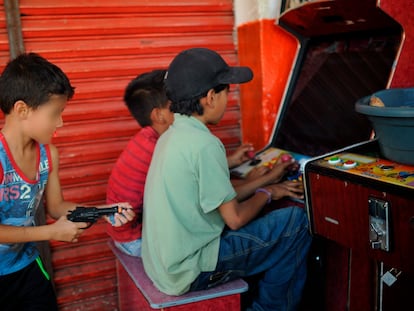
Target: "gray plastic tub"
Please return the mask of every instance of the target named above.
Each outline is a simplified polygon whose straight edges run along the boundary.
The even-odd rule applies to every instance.
[[[404,164],[414,165],[414,88],[397,88],[393,89],[388,89],[377,92],[369,96],[362,98],[354,105],[357,112],[367,115],[373,126],[375,134],[378,139],[382,154],[387,159]],[[370,102],[372,95],[377,97],[383,102],[384,107],[371,106]]]

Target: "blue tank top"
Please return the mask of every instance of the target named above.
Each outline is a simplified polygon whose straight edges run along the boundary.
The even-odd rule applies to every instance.
[[[1,180],[0,187],[0,224],[4,225],[23,226],[35,226],[35,216],[40,205],[49,174],[49,150],[47,146],[38,144],[39,159],[37,172],[35,181],[28,179],[20,170],[16,165],[3,135],[0,132],[0,163],[3,175],[0,175]],[[6,275],[21,270],[35,260],[39,255],[35,242],[19,243],[0,244],[0,275]]]

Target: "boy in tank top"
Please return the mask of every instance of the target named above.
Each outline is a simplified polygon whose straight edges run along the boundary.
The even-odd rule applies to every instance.
[[[8,63],[0,77],[0,107],[6,117],[0,135],[0,305],[2,310],[57,310],[57,302],[50,279],[40,260],[36,242],[52,240],[71,242],[76,242],[89,223],[69,221],[66,216],[68,212],[76,208],[76,203],[65,201],[62,195],[58,172],[59,168],[58,150],[50,142],[57,128],[63,125],[62,114],[67,102],[74,95],[74,89],[61,69],[35,53],[21,54]],[[44,197],[48,214],[57,221],[50,224],[35,224],[35,216]],[[121,214],[115,213],[115,226],[120,226],[133,218],[134,214],[128,203],[117,203],[124,208]]]

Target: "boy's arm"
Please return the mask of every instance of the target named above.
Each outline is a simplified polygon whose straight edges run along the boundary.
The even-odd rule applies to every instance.
[[[61,210],[53,209],[51,211],[51,216],[55,218],[59,218],[57,221],[49,225],[31,226],[22,226],[0,225],[0,243],[20,243],[51,240],[56,240],[70,242],[77,242],[80,235],[88,224],[84,222],[75,223],[67,220],[66,216],[60,217],[61,215],[65,215],[65,212],[70,209],[73,209],[75,204],[67,202],[68,203],[63,203],[63,199],[60,190],[60,183],[54,184],[56,182],[57,170],[57,164],[56,162],[57,152],[55,147],[51,146],[51,159],[54,165],[56,165],[49,177],[52,177],[52,182],[49,181],[46,187],[46,190],[49,194],[49,198],[46,192],[46,199],[51,201],[53,207],[60,206]],[[55,187],[48,187],[48,185],[52,185]],[[51,193],[55,194],[52,197]]]
[[[47,211],[50,216],[55,219],[58,219],[59,217],[67,215],[69,210],[74,210],[76,207],[76,203],[65,201],[64,200],[61,188],[59,176],[59,156],[57,148],[53,145],[48,145],[50,146],[50,150],[52,165],[52,170],[49,175],[48,181],[46,187],[46,201]]]
[[[46,201],[47,209],[48,213],[52,218],[57,219],[62,216],[66,216],[70,210],[75,210],[77,204],[72,202],[65,201],[62,193],[59,176],[59,156],[58,151],[56,147],[50,144],[50,149],[52,165],[52,172],[50,172],[48,182],[46,188]],[[120,203],[115,203],[119,206],[123,208],[122,213],[115,213],[113,226],[120,226],[128,222],[133,220],[135,214],[130,204],[125,202]],[[99,208],[108,207],[113,205],[106,205],[96,206]],[[104,216],[104,219],[108,222],[112,223],[108,217]],[[85,225],[82,227],[86,227]]]
[[[277,182],[279,182],[282,177],[287,173],[288,169],[292,162],[279,163],[279,161],[271,170],[264,174],[255,178],[237,181],[238,182],[232,182],[234,188],[237,193],[237,197],[236,198],[239,202],[245,199],[253,194],[256,190],[258,188]],[[260,169],[263,167],[259,167],[256,169]]]
[[[243,144],[237,148],[233,153],[228,156],[227,155],[228,168],[232,168],[243,163],[248,160],[249,160],[249,158],[246,153],[249,151],[253,151],[253,147],[252,144]]]
[[[278,200],[287,196],[302,199],[303,197],[303,190],[298,183],[291,181],[287,181],[282,183],[269,185],[264,187],[271,196],[263,192],[258,192],[250,198],[240,203],[235,199],[234,199],[219,206],[218,209],[224,221],[229,228],[233,230],[237,230],[245,225],[255,218],[261,210],[267,203],[269,199],[274,200]]]
[[[26,227],[24,226],[18,226],[0,225],[0,243],[21,243],[41,241],[54,240],[69,242],[77,242],[79,237],[84,230],[83,228],[87,226],[87,223],[77,223],[71,222],[64,217],[62,217],[57,221],[51,225],[33,226]]]
[[[258,194],[245,201],[240,203],[235,199],[228,202],[224,203],[217,208],[222,217],[226,225],[232,230],[237,230],[245,225],[257,216],[258,214],[265,205],[267,201],[267,197]]]

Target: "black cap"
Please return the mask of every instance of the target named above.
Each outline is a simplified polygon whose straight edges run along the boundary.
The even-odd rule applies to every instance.
[[[253,73],[249,67],[230,67],[219,54],[212,50],[204,48],[192,48],[181,52],[175,57],[169,66],[165,78],[165,82],[168,98],[174,102],[192,99],[197,97],[205,93],[209,90],[221,84],[236,84],[250,81],[253,77]]]

